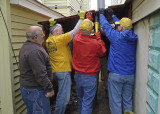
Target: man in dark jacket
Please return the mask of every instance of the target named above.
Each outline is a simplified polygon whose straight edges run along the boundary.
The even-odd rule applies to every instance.
[[[137,40],[138,36],[131,30],[132,26],[132,21],[128,18],[123,18],[119,21],[120,20],[114,15],[112,15],[113,21],[119,26],[118,27],[116,31],[109,23],[103,14],[103,9],[100,9],[100,23],[102,27],[103,30],[108,38],[110,42],[110,49],[107,68],[109,71],[108,87],[109,93],[109,101],[110,109],[112,114],[122,114],[122,108],[123,106],[123,111],[128,110],[132,111],[132,96],[134,81],[134,75],[136,63],[136,48]],[[119,22],[116,22],[114,21],[118,21]]]
[[[51,82],[52,80],[52,70],[49,57],[48,55],[42,46],[42,44],[44,40],[44,35],[42,30],[43,29],[37,26],[31,26],[26,33],[27,40],[23,45],[21,48],[19,55],[20,75],[20,88],[22,96],[22,98],[27,108],[27,114],[36,114],[34,113],[41,114],[51,114],[49,97],[51,97],[54,95],[53,86]]]

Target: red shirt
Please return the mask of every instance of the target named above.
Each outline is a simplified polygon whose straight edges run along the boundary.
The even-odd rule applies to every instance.
[[[96,37],[97,36],[82,35],[80,31],[76,34],[76,35],[73,40],[73,58],[72,63],[73,67],[75,70],[75,72],[91,75],[96,75],[97,73],[100,69],[100,62],[99,57],[104,55],[106,51],[105,45],[103,41],[101,39],[97,40]]]

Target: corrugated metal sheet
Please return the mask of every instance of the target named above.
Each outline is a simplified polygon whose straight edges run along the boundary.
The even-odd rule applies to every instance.
[[[132,0],[125,0],[125,3],[123,4],[108,6],[114,10],[114,14],[120,19],[124,17],[128,17],[128,18],[132,19]]]
[[[131,3],[130,5],[131,0],[127,0],[129,1],[127,2],[126,3],[122,5],[110,6],[114,11],[114,15],[115,13],[116,15],[119,19],[123,17],[127,17],[131,18]],[[78,22],[79,16],[77,15],[73,15],[75,16],[71,16],[62,18],[56,19],[57,23],[60,23],[62,25],[64,32],[68,32],[73,29],[77,22]],[[45,35],[46,39],[48,38],[49,34],[49,21],[45,21],[43,22],[39,22],[39,24],[43,25],[44,31],[45,31]],[[108,14],[106,9],[105,11],[105,15],[107,19],[108,19],[110,23],[114,23],[112,21],[112,19]],[[94,10],[92,11],[91,11],[93,15],[92,14],[93,20],[94,23],[94,18],[96,13],[98,16],[98,11],[95,12]],[[76,1],[78,0],[74,0]]]

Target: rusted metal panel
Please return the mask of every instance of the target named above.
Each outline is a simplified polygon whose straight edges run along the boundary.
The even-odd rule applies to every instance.
[[[113,6],[110,6],[110,9],[111,7],[114,11],[114,14],[119,18],[126,17],[130,18],[132,17],[131,12],[132,11],[131,2],[133,0],[126,0],[125,4]],[[62,18],[56,19],[57,23],[61,24],[63,28],[64,32],[68,32],[73,29],[77,22],[78,22],[79,16],[77,15],[73,15],[75,16],[71,16]],[[43,25],[44,31],[45,31],[46,39],[49,35],[49,30],[50,26],[49,25],[49,21],[42,21],[44,22],[39,22],[37,23]],[[105,15],[109,22],[109,23],[113,23],[112,20],[112,19],[108,14],[106,9],[105,11]],[[92,12],[93,22],[95,21],[94,19],[95,15],[99,15],[99,12],[94,10],[89,11]]]
[[[132,17],[132,7],[131,3],[129,4],[125,4],[113,6],[109,6],[110,9],[111,7],[114,11],[114,14],[120,19],[124,17],[127,17],[131,19]]]
[[[78,21],[79,17],[78,15],[73,15],[75,16],[71,16],[62,18],[56,19],[56,22],[62,25],[64,32],[68,32],[73,29]],[[45,35],[46,39],[49,35],[49,30],[50,26],[49,25],[49,21],[42,21],[44,22],[39,22],[37,23],[43,25],[43,29],[45,33]],[[89,11],[92,12],[93,22],[95,21],[94,18],[96,14],[97,16],[99,12],[97,11],[91,10],[93,11]],[[108,22],[112,22],[112,19],[111,18],[105,10],[105,14],[106,18],[110,21]]]

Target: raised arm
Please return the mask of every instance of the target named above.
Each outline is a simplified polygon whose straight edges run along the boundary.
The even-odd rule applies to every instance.
[[[98,55],[99,57],[104,56],[105,52],[106,54],[106,49],[105,44],[101,39],[101,33],[99,32],[94,34],[96,35],[97,38],[98,46]]]
[[[114,23],[117,21],[121,21],[114,15],[112,17]]]
[[[100,14],[100,23],[102,28],[110,42],[111,43],[113,43],[116,39],[119,35],[120,37],[120,33],[113,28],[112,27],[108,22],[104,15],[103,16],[103,11],[101,11]]]
[[[71,39],[72,40],[78,31],[82,20],[83,20],[85,16],[85,12],[83,11],[82,11],[78,14],[80,18],[73,30],[70,31]]]

